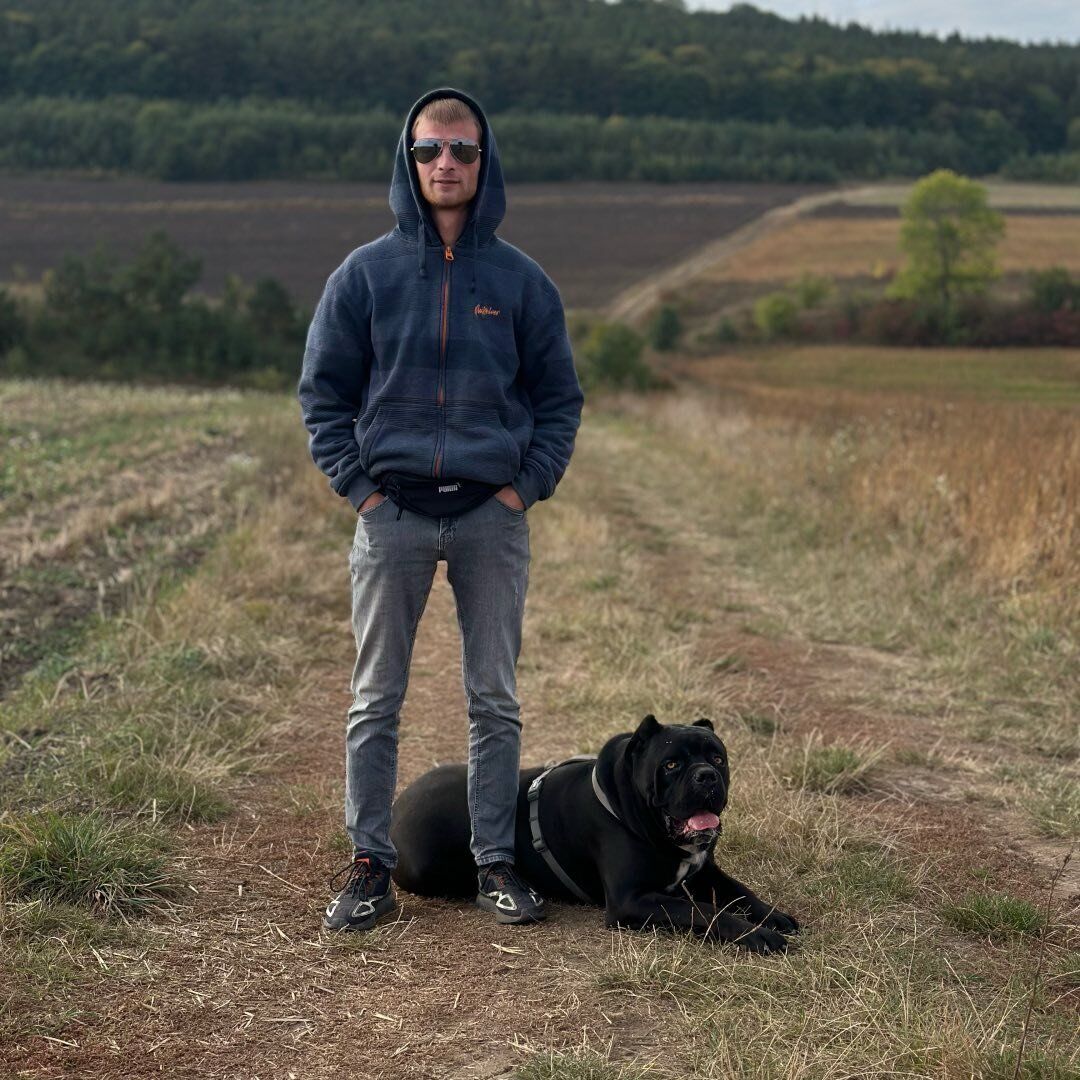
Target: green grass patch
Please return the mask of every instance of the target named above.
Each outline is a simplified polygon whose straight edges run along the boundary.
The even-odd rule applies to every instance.
[[[881,907],[888,904],[911,899],[916,893],[915,885],[910,875],[895,857],[886,852],[867,850],[842,853],[818,874],[806,887],[809,894],[848,907]]]
[[[742,348],[738,351],[753,363],[755,381],[774,386],[838,388],[876,392],[927,393],[952,397],[1031,402],[1064,406],[1080,404],[1080,350],[1045,348],[1004,348],[1000,349],[944,348],[933,349],[875,346],[812,346]]]
[[[605,591],[614,588],[618,582],[618,576],[610,573],[602,573],[586,580],[585,587],[592,591]]]
[[[780,733],[783,729],[781,723],[774,717],[758,711],[741,711],[738,715],[739,720],[749,731],[758,736],[769,738]]]
[[[784,782],[790,787],[823,794],[855,794],[867,791],[870,786],[869,780],[881,751],[869,754],[844,746],[815,746],[816,739],[811,738],[805,744],[802,752],[792,757],[782,775]]]
[[[1045,916],[1037,906],[1028,901],[999,893],[970,893],[959,900],[946,902],[939,909],[939,914],[945,923],[963,932],[991,938],[1005,938],[1018,935],[1039,935],[1045,927]]]
[[[1075,778],[1075,774],[1064,774],[1044,785],[1030,802],[1029,807],[1039,829],[1045,835],[1053,838],[1068,839],[1080,838],[1080,783]]]
[[[64,814],[48,811],[0,821],[0,890],[16,899],[53,901],[124,918],[160,908],[179,892],[183,885],[167,865],[175,844],[164,831],[111,818],[95,811],[81,814]]]

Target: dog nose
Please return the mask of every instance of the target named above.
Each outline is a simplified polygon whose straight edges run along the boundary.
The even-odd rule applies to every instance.
[[[711,790],[717,787],[720,781],[719,775],[715,769],[708,765],[703,764],[695,767],[690,774],[691,783],[697,787],[707,790]]]

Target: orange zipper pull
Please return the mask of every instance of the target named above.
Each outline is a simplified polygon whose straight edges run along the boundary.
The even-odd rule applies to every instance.
[[[451,249],[448,244],[445,248],[445,259],[448,261],[454,261],[454,257],[452,253]]]

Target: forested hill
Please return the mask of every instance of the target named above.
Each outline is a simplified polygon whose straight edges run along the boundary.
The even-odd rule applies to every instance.
[[[742,4],[726,12],[687,12],[680,3],[651,0],[265,0],[0,0],[0,165],[18,168],[105,168],[167,176],[368,175],[373,156],[348,155],[350,139],[383,136],[424,88],[444,84],[460,86],[479,98],[492,115],[513,112],[526,138],[520,148],[508,145],[507,162],[519,178],[589,177],[821,179],[916,172],[935,165],[1058,179],[1080,178],[1080,45],[1040,45],[871,31],[812,19],[789,21]],[[208,145],[224,132],[241,142],[230,151]]]

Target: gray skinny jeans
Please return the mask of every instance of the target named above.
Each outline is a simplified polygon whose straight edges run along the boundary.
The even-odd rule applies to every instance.
[[[389,498],[359,514],[349,561],[352,586],[352,622],[357,648],[346,736],[346,826],[355,851],[368,850],[390,868],[397,864],[397,852],[389,838],[390,810],[396,783],[399,714],[405,696],[415,636],[440,559],[446,561],[462,637],[462,670],[469,720],[468,797],[472,831],[470,848],[478,866],[501,860],[514,861],[515,816],[519,777],[520,719],[515,687],[530,558],[528,512],[514,510],[493,497],[458,517],[437,519],[402,510]]]

